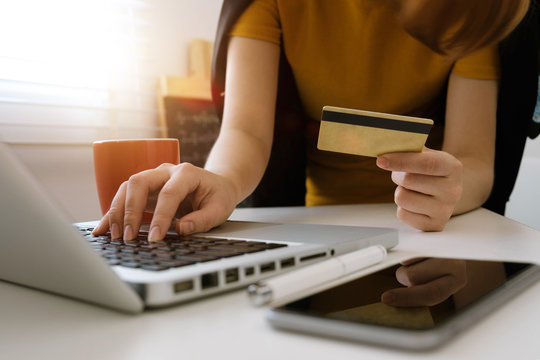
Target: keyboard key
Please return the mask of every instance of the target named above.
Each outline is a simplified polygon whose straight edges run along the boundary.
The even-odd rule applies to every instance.
[[[288,246],[286,244],[270,243],[262,243],[262,242],[257,244],[251,245],[254,247],[258,247],[268,249],[272,249],[284,247]]]
[[[120,247],[120,251],[124,253],[126,253],[137,254],[138,250],[137,248],[126,246],[125,246],[121,248]]]
[[[264,250],[264,248],[236,246],[234,245],[212,245],[208,246],[209,251],[210,250],[227,251],[237,252],[248,253],[262,251]]]
[[[241,252],[232,251],[228,251],[208,250],[200,250],[195,252],[195,254],[213,256],[217,258],[223,258],[236,256],[245,254]]]
[[[162,258],[174,258],[175,255],[174,252],[159,250],[153,250],[152,253],[154,256]]]
[[[206,242],[214,242],[217,240],[223,240],[223,239],[200,236],[192,235],[190,236],[184,236],[183,238],[187,241]]]
[[[161,244],[159,244],[151,242],[146,242],[148,243],[142,243],[140,246],[141,248],[146,249],[155,249],[161,246]]]
[[[175,254],[190,254],[194,253],[194,249],[178,248],[174,248],[173,250]]]
[[[147,249],[138,249],[138,254],[140,255],[149,256],[149,257],[153,256],[153,250]]]
[[[141,264],[142,265],[155,265],[158,263],[155,260],[155,258],[149,258],[151,259],[145,258],[141,258],[143,259],[138,260]]]
[[[121,261],[120,264],[122,266],[133,268],[138,268],[142,265],[136,262],[131,262]]]
[[[225,244],[231,245],[235,243],[236,242],[238,241],[226,239],[219,239],[215,241],[214,240],[214,244],[222,244],[227,245]]]
[[[204,262],[218,259],[221,257],[207,255],[199,254],[191,254],[187,255],[177,255],[175,258],[180,260],[196,262]]]
[[[120,252],[119,248],[117,246],[108,244],[104,244],[102,248],[104,250],[102,251],[113,252]]]

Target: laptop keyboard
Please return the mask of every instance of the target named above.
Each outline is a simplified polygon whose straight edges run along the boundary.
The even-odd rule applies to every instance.
[[[91,235],[93,228],[83,227],[78,229],[94,250],[100,254],[109,264],[155,271],[160,271],[190,265],[197,263],[215,260],[252,253],[270,250],[288,246],[284,244],[209,237],[194,235],[185,236],[175,235],[167,235],[162,241],[152,242],[147,241],[148,233],[142,232],[132,241],[124,241],[120,239],[112,239],[109,234],[102,236],[95,236]]]

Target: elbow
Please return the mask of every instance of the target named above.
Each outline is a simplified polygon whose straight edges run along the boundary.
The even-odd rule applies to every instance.
[[[459,215],[478,208],[482,206],[489,198],[492,192],[494,181],[494,171],[492,165],[491,167],[486,165],[487,166],[477,166],[470,170],[468,174],[464,170],[462,193],[460,200],[457,203],[452,215]]]
[[[488,199],[490,196],[493,189],[494,181],[494,171],[493,166],[492,166],[487,169],[486,170],[481,182],[480,189],[478,196],[479,197],[478,202],[478,207],[482,206]]]

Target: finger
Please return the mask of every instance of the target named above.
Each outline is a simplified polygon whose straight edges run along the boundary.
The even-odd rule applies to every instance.
[[[435,196],[441,194],[441,189],[445,188],[445,183],[448,182],[447,177],[441,177],[397,171],[392,171],[391,178],[393,182],[397,185],[401,186],[410,190],[422,193],[427,195],[431,195]]]
[[[118,239],[122,237],[125,199],[127,185],[127,181],[122,183],[119,188],[112,201],[110,208],[108,212],[109,223],[109,227],[111,234],[111,239]]]
[[[219,203],[215,201],[208,201],[208,202],[201,204],[201,208],[186,215],[179,219],[176,225],[177,233],[185,235],[198,232],[205,232],[226,221],[232,210],[228,211],[217,204]]]
[[[138,173],[130,177],[127,184],[124,213],[124,217],[123,221],[124,225],[123,232],[124,240],[132,240],[137,236],[144,211],[146,207],[148,197],[150,192],[156,191],[160,188],[167,177],[168,172],[161,168],[155,168],[157,169],[148,170]]]
[[[417,229],[424,231],[442,231],[446,224],[447,220],[432,218],[428,215],[415,213],[402,208],[398,206],[396,214],[399,219],[403,222]]]
[[[444,277],[438,278],[428,283],[406,288],[398,288],[387,291],[381,295],[381,301],[389,305],[401,307],[434,306],[449,298],[453,294],[457,291],[453,281],[449,275]]]
[[[405,260],[400,262],[401,265],[405,265],[406,266],[410,265],[423,261],[427,260],[426,259],[425,257],[420,257],[422,258],[414,258]]]
[[[456,158],[446,152],[424,149],[424,151],[420,153],[390,153],[382,155],[377,158],[377,166],[385,170],[406,172],[436,176],[447,176],[453,173],[457,167],[461,164]]]
[[[409,190],[424,194],[433,196],[442,201],[444,201],[449,204],[454,204],[461,197],[463,189],[462,182],[460,177],[442,177],[411,173],[399,172],[393,171],[391,177],[392,180],[396,185],[401,186]]]
[[[401,186],[398,186],[395,191],[394,196],[394,203],[401,208],[414,213],[427,215],[431,218],[443,218],[447,220],[451,215],[454,207],[445,202],[439,201],[436,197],[407,189]]]
[[[109,229],[109,215],[107,212],[102,218],[98,224],[94,229],[91,234],[95,236],[104,235]]]
[[[149,241],[156,241],[162,239],[165,235],[182,201],[191,193],[195,191],[199,183],[199,179],[196,175],[196,170],[191,164],[183,164],[181,167],[177,167],[170,179],[164,184],[159,193],[150,228]]]
[[[455,283],[463,285],[466,278],[466,266],[464,260],[454,259],[429,258],[424,260],[410,265],[406,265],[399,267],[396,271],[396,278],[402,285],[411,286],[427,283],[437,278],[448,276],[454,279]]]

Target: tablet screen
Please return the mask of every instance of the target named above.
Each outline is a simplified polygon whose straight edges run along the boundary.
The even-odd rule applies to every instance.
[[[424,330],[431,329],[447,321],[477,301],[510,281],[531,266],[529,264],[502,262],[437,258],[423,258],[421,259],[412,259],[358,279],[288,304],[279,309],[291,312],[358,323],[414,330]]]

